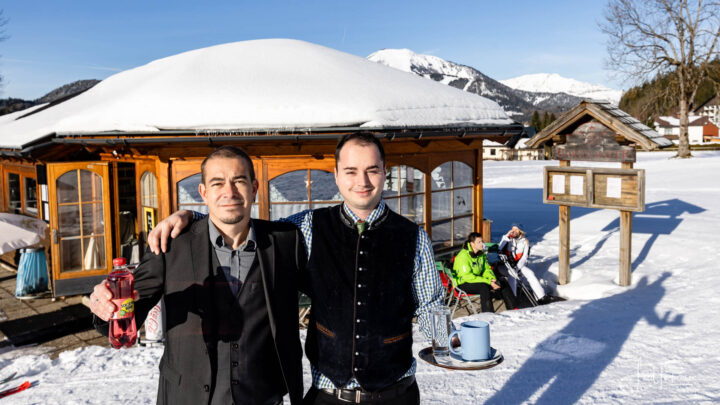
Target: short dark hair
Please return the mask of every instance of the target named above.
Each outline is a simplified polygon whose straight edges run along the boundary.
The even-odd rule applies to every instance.
[[[463,248],[467,248],[469,243],[472,242],[473,242],[478,238],[482,238],[482,234],[477,232],[471,232],[464,243]]]
[[[216,149],[207,156],[203,161],[201,165],[201,180],[204,185],[205,183],[205,166],[208,161],[214,158],[224,158],[245,160],[249,166],[250,176],[250,180],[254,181],[256,177],[255,176],[254,166],[250,157],[242,150],[234,146],[226,145]]]
[[[383,147],[381,143],[378,138],[371,134],[367,133],[351,133],[343,136],[338,142],[335,152],[335,166],[337,170],[337,163],[339,160],[340,153],[345,144],[351,141],[357,142],[359,144],[363,146],[374,145],[376,146],[378,150],[383,164],[383,168],[385,168],[385,152]]]

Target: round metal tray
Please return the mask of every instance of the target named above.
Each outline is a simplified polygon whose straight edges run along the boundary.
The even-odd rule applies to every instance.
[[[491,359],[479,361],[466,361],[451,353],[447,358],[438,360],[433,354],[432,347],[426,347],[419,352],[419,357],[423,360],[435,366],[455,370],[481,370],[494,367],[503,362],[504,358],[500,351],[493,348],[491,348],[493,355]]]

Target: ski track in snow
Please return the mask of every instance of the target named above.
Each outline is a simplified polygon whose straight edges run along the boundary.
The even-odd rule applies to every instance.
[[[720,276],[719,232],[720,224],[720,152],[695,152],[696,158],[684,160],[670,159],[672,152],[639,153],[636,168],[646,169],[646,212],[633,214],[633,286],[626,288],[617,286],[619,248],[618,211],[571,208],[571,284],[556,287],[558,239],[556,207],[541,204],[542,167],[557,162],[485,162],[485,216],[493,219],[494,240],[514,222],[523,222],[532,243],[530,266],[557,292],[570,300],[545,306],[495,314],[478,314],[467,318],[487,320],[491,325],[491,344],[503,353],[505,361],[497,367],[482,371],[448,371],[418,360],[417,376],[423,404],[508,404],[531,403],[547,404],[708,403],[720,402],[720,350],[716,347],[720,326],[720,297],[717,293]],[[38,386],[14,395],[5,402],[15,404],[86,404],[155,403],[158,374],[157,367],[162,350],[157,348],[114,349],[99,347],[88,347],[62,353],[56,361],[32,352],[34,348],[13,349],[0,354],[0,377],[16,371],[19,377],[0,386],[0,391],[26,380],[39,382]],[[428,345],[415,326],[414,353]],[[310,386],[309,363],[303,359],[305,388]],[[610,164],[572,163],[576,166],[614,166]]]

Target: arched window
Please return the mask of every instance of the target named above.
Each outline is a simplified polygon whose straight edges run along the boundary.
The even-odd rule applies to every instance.
[[[141,205],[145,207],[158,208],[157,183],[156,177],[152,172],[147,171],[142,174],[140,182],[141,184]]]
[[[158,219],[158,205],[157,180],[155,175],[149,171],[147,171],[142,174],[140,181],[140,185],[141,195],[140,193],[141,211],[143,220],[142,231],[147,233],[151,231]]]
[[[404,216],[419,225],[424,224],[424,192],[425,176],[423,172],[410,166],[401,165],[390,167],[387,174],[383,193],[383,197],[390,209]]]
[[[300,211],[334,205],[343,201],[335,183],[333,174],[327,171],[306,169],[289,172],[269,180],[269,198],[270,220],[275,220],[287,217]]]
[[[472,230],[473,200],[473,168],[464,163],[456,161],[442,163],[431,172],[431,184],[432,194],[431,198],[432,210],[432,240],[434,248],[450,247],[460,244]]]

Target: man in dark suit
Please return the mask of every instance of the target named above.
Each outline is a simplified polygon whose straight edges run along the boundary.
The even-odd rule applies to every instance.
[[[149,311],[161,297],[165,299],[167,340],[161,363],[157,403],[162,404],[279,404],[287,392],[293,404],[300,403],[303,394],[301,356],[297,319],[297,277],[306,260],[301,234],[294,225],[250,219],[251,209],[258,187],[251,160],[245,153],[235,147],[221,147],[209,155],[202,164],[202,182],[198,189],[208,207],[209,216],[195,223],[173,241],[164,254],[157,256],[149,252],[135,271],[135,285],[139,298],[136,303],[136,324],[141,325]],[[97,328],[107,334],[107,321],[115,310],[110,292],[104,282],[97,285],[91,297],[91,309],[98,319]]]

